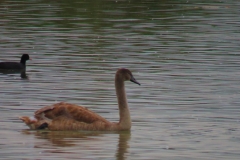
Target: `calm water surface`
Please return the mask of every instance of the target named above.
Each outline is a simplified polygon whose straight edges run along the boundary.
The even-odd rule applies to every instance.
[[[44,160],[53,159],[110,159],[137,159],[199,160],[240,159],[240,154],[240,76],[239,72],[240,60],[239,52],[240,48],[240,17],[240,1],[218,1],[212,0],[205,3],[199,0],[191,1],[161,1],[153,0],[131,1],[113,1],[109,0],[95,1],[22,1],[7,0],[0,3],[0,47],[1,51],[0,56],[0,61],[19,61],[22,53],[28,53],[33,60],[27,62],[27,78],[21,78],[19,74],[0,74],[0,159],[40,159]],[[34,111],[44,106],[63,101],[85,106],[111,121],[118,121],[118,112],[114,86],[114,75],[117,69],[122,67],[129,68],[135,77],[143,85],[139,86],[126,81],[128,100],[131,111],[132,123],[131,132],[65,132],[31,131],[16,117],[23,115],[31,116]]]

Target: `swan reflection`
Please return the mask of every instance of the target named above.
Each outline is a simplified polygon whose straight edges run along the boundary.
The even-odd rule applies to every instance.
[[[72,156],[80,158],[85,154],[88,153],[92,155],[109,149],[109,139],[112,143],[111,144],[115,142],[116,138],[117,134],[118,136],[118,143],[113,145],[117,147],[117,148],[115,152],[115,158],[118,160],[123,160],[126,158],[126,154],[129,147],[128,143],[129,139],[130,141],[131,135],[130,131],[110,132],[94,132],[90,131],[86,132],[78,131],[46,131],[42,130],[36,131],[27,130],[23,130],[22,133],[32,135],[36,138],[34,146],[34,148],[39,148],[45,150],[42,152],[47,153],[67,153],[67,152],[71,153],[75,152],[78,154]],[[36,139],[40,139],[42,141],[40,141]],[[106,139],[107,136],[107,141]]]

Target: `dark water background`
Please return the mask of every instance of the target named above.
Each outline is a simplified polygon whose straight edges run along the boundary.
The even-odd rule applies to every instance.
[[[0,2],[0,61],[19,61],[22,54],[28,53],[33,60],[27,62],[27,78],[21,78],[19,74],[0,74],[0,159],[90,159],[102,159],[106,160],[119,159],[137,159],[199,160],[240,159],[240,81],[239,67],[240,63],[239,51],[240,41],[240,2],[235,0],[222,1],[178,0],[163,1],[153,0],[120,0],[114,1],[110,0],[54,1],[37,0],[16,1],[6,0]],[[16,117],[24,115],[31,116],[34,111],[44,106],[63,101],[85,106],[111,121],[118,121],[118,113],[114,85],[114,75],[117,69],[122,67],[130,69],[135,77],[142,85],[138,86],[130,82],[125,83],[133,123],[131,133],[77,132],[49,132],[31,131]]]

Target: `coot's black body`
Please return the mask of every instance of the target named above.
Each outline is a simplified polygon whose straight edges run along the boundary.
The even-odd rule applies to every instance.
[[[21,58],[20,62],[0,62],[0,70],[21,70],[21,71],[26,69],[26,61],[30,59],[29,55],[27,54],[23,54]]]

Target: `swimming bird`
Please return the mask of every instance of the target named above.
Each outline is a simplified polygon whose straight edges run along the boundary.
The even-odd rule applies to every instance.
[[[26,68],[26,61],[30,59],[29,55],[27,54],[23,54],[21,58],[20,62],[0,62],[0,70],[25,70]]]
[[[131,121],[130,112],[128,106],[124,82],[129,80],[134,83],[140,85],[133,76],[130,70],[123,68],[118,69],[115,75],[115,86],[118,103],[119,113],[120,118],[118,122],[110,122],[96,113],[93,112],[84,107],[73,104],[62,102],[52,105],[44,107],[40,109],[35,112],[34,117],[26,117],[28,116],[18,117],[31,129],[37,129],[60,130],[77,130],[100,131],[110,131],[131,130]]]

